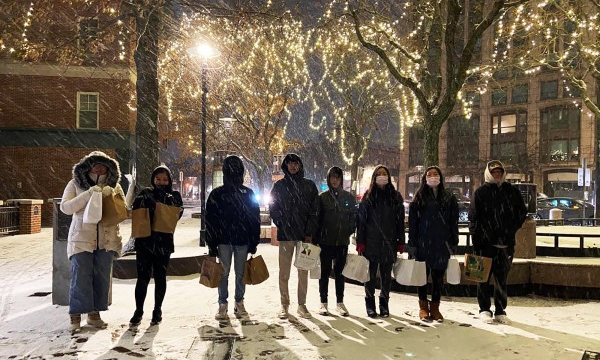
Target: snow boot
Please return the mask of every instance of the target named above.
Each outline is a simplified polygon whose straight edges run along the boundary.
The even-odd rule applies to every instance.
[[[107,323],[102,320],[98,311],[96,311],[88,313],[87,320],[87,324],[88,324],[94,327],[102,329],[107,327]]]
[[[381,297],[379,298],[380,316],[385,318],[389,317],[389,310],[388,303],[388,299],[383,297]]]
[[[419,313],[419,317],[421,321],[427,322],[431,322],[431,318],[430,313],[429,304],[428,300],[419,300],[419,309],[420,307]]]
[[[138,310],[136,309],[134,313],[134,314],[130,320],[129,325],[130,327],[134,327],[138,326],[141,322],[143,314],[143,312],[142,310]]]
[[[150,325],[152,326],[160,324],[162,321],[162,313],[161,309],[154,309],[153,312],[151,321]]]
[[[375,302],[375,298],[373,297],[365,297],[366,310],[367,312],[368,317],[372,318],[376,318],[378,316],[376,311]]]
[[[70,314],[70,328],[71,334],[74,334],[80,331],[81,329],[81,315],[79,314]]]
[[[444,321],[444,318],[440,312],[439,309],[440,302],[430,302],[430,309],[431,319],[440,323]]]

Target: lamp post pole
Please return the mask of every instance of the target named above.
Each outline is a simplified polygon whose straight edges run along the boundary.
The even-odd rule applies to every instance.
[[[207,62],[203,61],[202,65],[201,76],[202,97],[201,112],[201,187],[200,191],[201,213],[201,220],[199,242],[200,247],[206,247],[206,129],[207,107],[207,71]]]

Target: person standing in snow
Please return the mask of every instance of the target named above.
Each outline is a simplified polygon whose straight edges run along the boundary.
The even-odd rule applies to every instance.
[[[424,261],[426,265],[427,276],[431,275],[431,303],[427,298],[427,290],[428,284],[418,287],[419,305],[419,316],[422,321],[430,322],[432,321],[443,322],[443,317],[439,310],[443,280],[450,255],[449,248],[458,246],[458,206],[457,199],[450,190],[445,189],[442,172],[438,166],[429,166],[422,177],[421,184],[409,206],[409,238],[407,252],[418,261]]]
[[[375,302],[375,287],[377,279],[377,270],[379,269],[381,285],[379,301],[380,311],[380,316],[389,317],[389,295],[391,287],[391,273],[393,265],[397,257],[396,253],[402,253],[405,244],[404,223],[405,214],[402,195],[395,189],[391,182],[391,176],[388,168],[379,164],[374,170],[369,188],[365,193],[359,206],[356,251],[369,259],[369,270],[370,280],[365,283],[365,300],[367,315],[372,318],[377,317]]]
[[[277,181],[274,185],[271,194],[270,215],[277,228],[277,239],[279,243],[279,287],[282,307],[278,316],[282,319],[288,318],[290,301],[288,285],[294,253],[298,242],[311,242],[317,230],[318,196],[318,191],[314,182],[304,177],[304,171],[302,162],[299,156],[295,154],[287,154],[282,163],[281,168],[284,173],[284,178]],[[308,282],[308,271],[298,269],[298,314],[304,318],[310,318],[311,314],[305,306]]]
[[[209,195],[206,207],[206,214],[207,244],[209,248],[209,256],[218,256],[220,263],[224,266],[218,290],[218,299],[219,307],[215,319],[220,320],[228,320],[228,280],[233,258],[233,265],[235,276],[235,300],[234,313],[236,317],[240,318],[249,316],[244,305],[245,286],[243,279],[245,265],[248,253],[255,255],[260,238],[260,210],[253,191],[243,184],[245,170],[242,160],[236,156],[227,156],[222,165],[224,185],[216,188]]]
[[[137,327],[142,321],[144,304],[150,279],[154,276],[155,288],[155,302],[150,325],[158,325],[162,320],[162,305],[166,292],[167,285],[166,274],[171,255],[174,251],[174,234],[159,232],[152,230],[150,236],[135,239],[137,278],[135,289],[135,295],[136,309],[130,321],[130,327]],[[133,200],[132,209],[148,208],[152,225],[155,220],[155,207],[158,202],[169,206],[180,207],[180,219],[183,212],[183,203],[180,193],[172,189],[172,173],[166,166],[162,165],[154,169],[151,175],[151,181],[152,187],[143,188]]]
[[[495,307],[494,316],[497,322],[504,323],[509,323],[505,310],[507,306],[507,279],[513,258],[516,232],[521,227],[527,216],[527,210],[520,191],[505,180],[506,174],[504,165],[499,160],[494,160],[487,163],[484,173],[485,183],[475,191],[469,210],[469,229],[472,235],[474,250],[476,254],[492,258],[492,265],[490,275],[486,283],[478,283],[477,292],[480,319],[486,323],[492,323],[490,278],[493,277],[495,282],[493,295]]]
[[[350,235],[354,233],[356,226],[356,201],[354,196],[343,188],[343,172],[341,168],[335,166],[329,169],[327,176],[327,182],[329,189],[319,195],[319,232],[314,242],[320,246],[321,275],[319,282],[319,289],[321,304],[319,314],[324,315],[328,314],[327,306],[329,277],[331,273],[333,263],[337,304],[336,308],[341,317],[350,315],[343,302],[345,279],[342,272],[346,262]]]
[[[81,314],[87,314],[87,323],[98,328],[104,328],[107,324],[100,318],[100,311],[108,310],[110,281],[113,259],[119,256],[122,245],[119,230],[119,225],[106,226],[101,221],[97,224],[83,223],[84,210],[91,197],[93,192],[101,192],[103,197],[118,194],[124,197],[123,191],[119,183],[121,173],[117,161],[100,151],[93,151],[78,162],[73,168],[73,177],[65,187],[60,206],[61,211],[67,215],[73,215],[68,235],[67,254],[71,264],[71,278],[69,296],[70,329],[72,333],[79,332],[81,325]]]

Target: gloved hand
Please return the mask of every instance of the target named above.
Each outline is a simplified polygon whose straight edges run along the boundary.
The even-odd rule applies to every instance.
[[[217,247],[209,247],[209,252],[208,256],[211,257],[217,257],[219,256],[218,249]]]
[[[248,249],[248,253],[251,254],[256,254],[257,250],[257,246],[250,246]]]
[[[397,248],[397,252],[401,254],[404,252],[404,244],[398,244]]]
[[[105,197],[113,195],[114,191],[114,189],[112,187],[108,186],[104,186],[102,189],[102,193],[103,197]]]
[[[90,188],[90,192],[102,192],[102,188],[99,186],[97,185],[95,185]]]
[[[411,259],[415,258],[416,250],[417,250],[416,247],[412,246],[407,246],[407,248],[406,249],[409,256],[409,259]]]
[[[453,255],[456,255],[458,252],[458,246],[456,245],[452,246],[451,247],[451,251]]]
[[[363,243],[357,243],[356,246],[356,251],[360,254],[364,253],[365,251],[365,244]]]

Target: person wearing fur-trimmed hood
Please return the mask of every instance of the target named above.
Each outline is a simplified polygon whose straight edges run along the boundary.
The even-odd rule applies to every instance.
[[[73,215],[68,235],[67,254],[71,264],[71,277],[69,297],[69,312],[71,320],[71,331],[76,332],[80,330],[81,314],[87,314],[87,323],[98,328],[106,327],[106,323],[101,320],[99,312],[108,309],[109,292],[111,271],[114,258],[119,256],[122,245],[118,225],[106,226],[101,221],[97,224],[83,223],[84,212],[93,192],[101,192],[103,197],[118,194],[124,197],[123,191],[119,183],[121,173],[117,161],[100,151],[93,151],[78,162],[72,169],[73,177],[65,187],[60,206],[61,211],[68,215]]]

